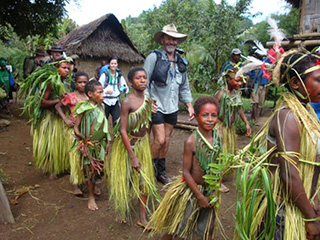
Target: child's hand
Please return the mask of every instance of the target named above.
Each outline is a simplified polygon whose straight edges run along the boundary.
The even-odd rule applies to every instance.
[[[246,136],[249,137],[250,136],[252,132],[251,128],[249,124],[246,124],[246,127],[247,131]]]
[[[106,156],[107,154],[108,156],[111,151],[111,144],[109,140],[106,145]]]
[[[139,172],[140,172],[140,166],[141,168],[140,163],[137,157],[135,155],[131,160],[131,166],[136,170]]]
[[[211,208],[214,206],[209,204],[210,200],[206,197],[203,195],[198,199],[200,207],[203,208]]]
[[[155,113],[157,112],[158,105],[156,100],[154,99],[153,98],[152,109],[152,113],[156,114]]]
[[[319,240],[320,238],[320,222],[318,221],[315,221],[311,222],[306,222],[305,225],[307,232],[307,239],[314,239]]]
[[[62,99],[67,95],[69,94],[66,92],[60,95],[60,99]]]
[[[83,157],[89,157],[90,155],[89,149],[87,145],[85,144],[84,146],[80,148],[81,150],[81,154],[82,152]]]
[[[74,127],[74,123],[69,119],[65,119],[64,122],[65,120],[66,125],[70,127],[70,128]]]

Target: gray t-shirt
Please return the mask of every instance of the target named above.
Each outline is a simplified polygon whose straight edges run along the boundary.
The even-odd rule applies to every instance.
[[[176,64],[177,56],[175,56],[175,62],[174,67],[169,69],[167,76],[167,84],[164,86],[160,86],[153,82],[150,83],[150,79],[154,69],[156,63],[157,57],[156,53],[153,52],[146,57],[144,64],[144,69],[146,70],[148,78],[148,87],[145,92],[150,95],[151,98],[156,100],[158,105],[158,111],[164,114],[170,114],[178,111],[178,104],[179,100],[184,103],[191,103],[193,99],[190,89],[189,84],[187,73],[180,73]],[[168,60],[167,56],[165,52],[161,50],[162,55],[162,59]]]

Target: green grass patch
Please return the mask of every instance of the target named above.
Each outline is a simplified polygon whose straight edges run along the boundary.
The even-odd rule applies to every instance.
[[[3,184],[8,184],[9,178],[8,179],[7,174],[6,176],[4,172],[0,167],[0,179]]]

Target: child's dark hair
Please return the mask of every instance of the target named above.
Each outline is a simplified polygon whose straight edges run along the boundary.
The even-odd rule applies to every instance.
[[[220,104],[218,100],[214,97],[200,97],[195,101],[194,106],[195,115],[198,116],[201,110],[202,106],[209,103],[210,104],[212,104],[216,106],[218,110],[218,115],[220,111]]]
[[[90,80],[92,81],[88,81],[85,86],[85,92],[88,97],[89,97],[88,94],[89,90],[91,92],[93,92],[95,91],[95,87],[98,86],[102,86],[100,82],[95,80]]]
[[[303,74],[306,70],[314,66],[315,66],[316,58],[320,60],[318,56],[309,52],[305,50],[301,49],[290,54],[284,58],[281,65],[280,74],[281,77],[280,82],[284,83],[288,83],[288,80],[292,78],[293,77],[297,77],[298,73],[304,82],[308,74]]]
[[[58,68],[59,68],[62,63],[67,63],[71,64],[71,61],[62,56],[57,59],[56,60],[54,63],[55,67]]]
[[[89,77],[87,73],[80,71],[78,72],[76,72],[75,77],[75,83],[77,81],[79,77],[85,76],[87,79],[88,81],[89,79]]]
[[[134,67],[132,68],[131,68],[128,74],[128,78],[129,82],[133,83],[131,82],[133,82],[133,78],[136,72],[141,71],[145,72],[146,74],[146,70],[142,67]]]
[[[109,65],[112,60],[116,60],[118,63],[118,57],[114,56],[113,56],[109,58],[109,59],[108,61]]]

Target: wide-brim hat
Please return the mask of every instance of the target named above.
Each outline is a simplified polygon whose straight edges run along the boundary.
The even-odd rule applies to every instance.
[[[172,22],[171,24],[165,25],[162,30],[155,33],[154,37],[154,41],[155,41],[160,44],[161,44],[160,40],[163,34],[165,34],[172,37],[177,39],[178,41],[178,43],[180,43],[186,40],[187,36],[187,34],[183,34],[178,32],[176,27]]]
[[[65,50],[59,45],[54,45],[49,49],[46,51],[48,52],[46,53],[51,54],[51,52],[59,52],[63,53]]]
[[[42,49],[36,49],[35,54],[39,56],[45,56],[46,55],[44,50]]]

